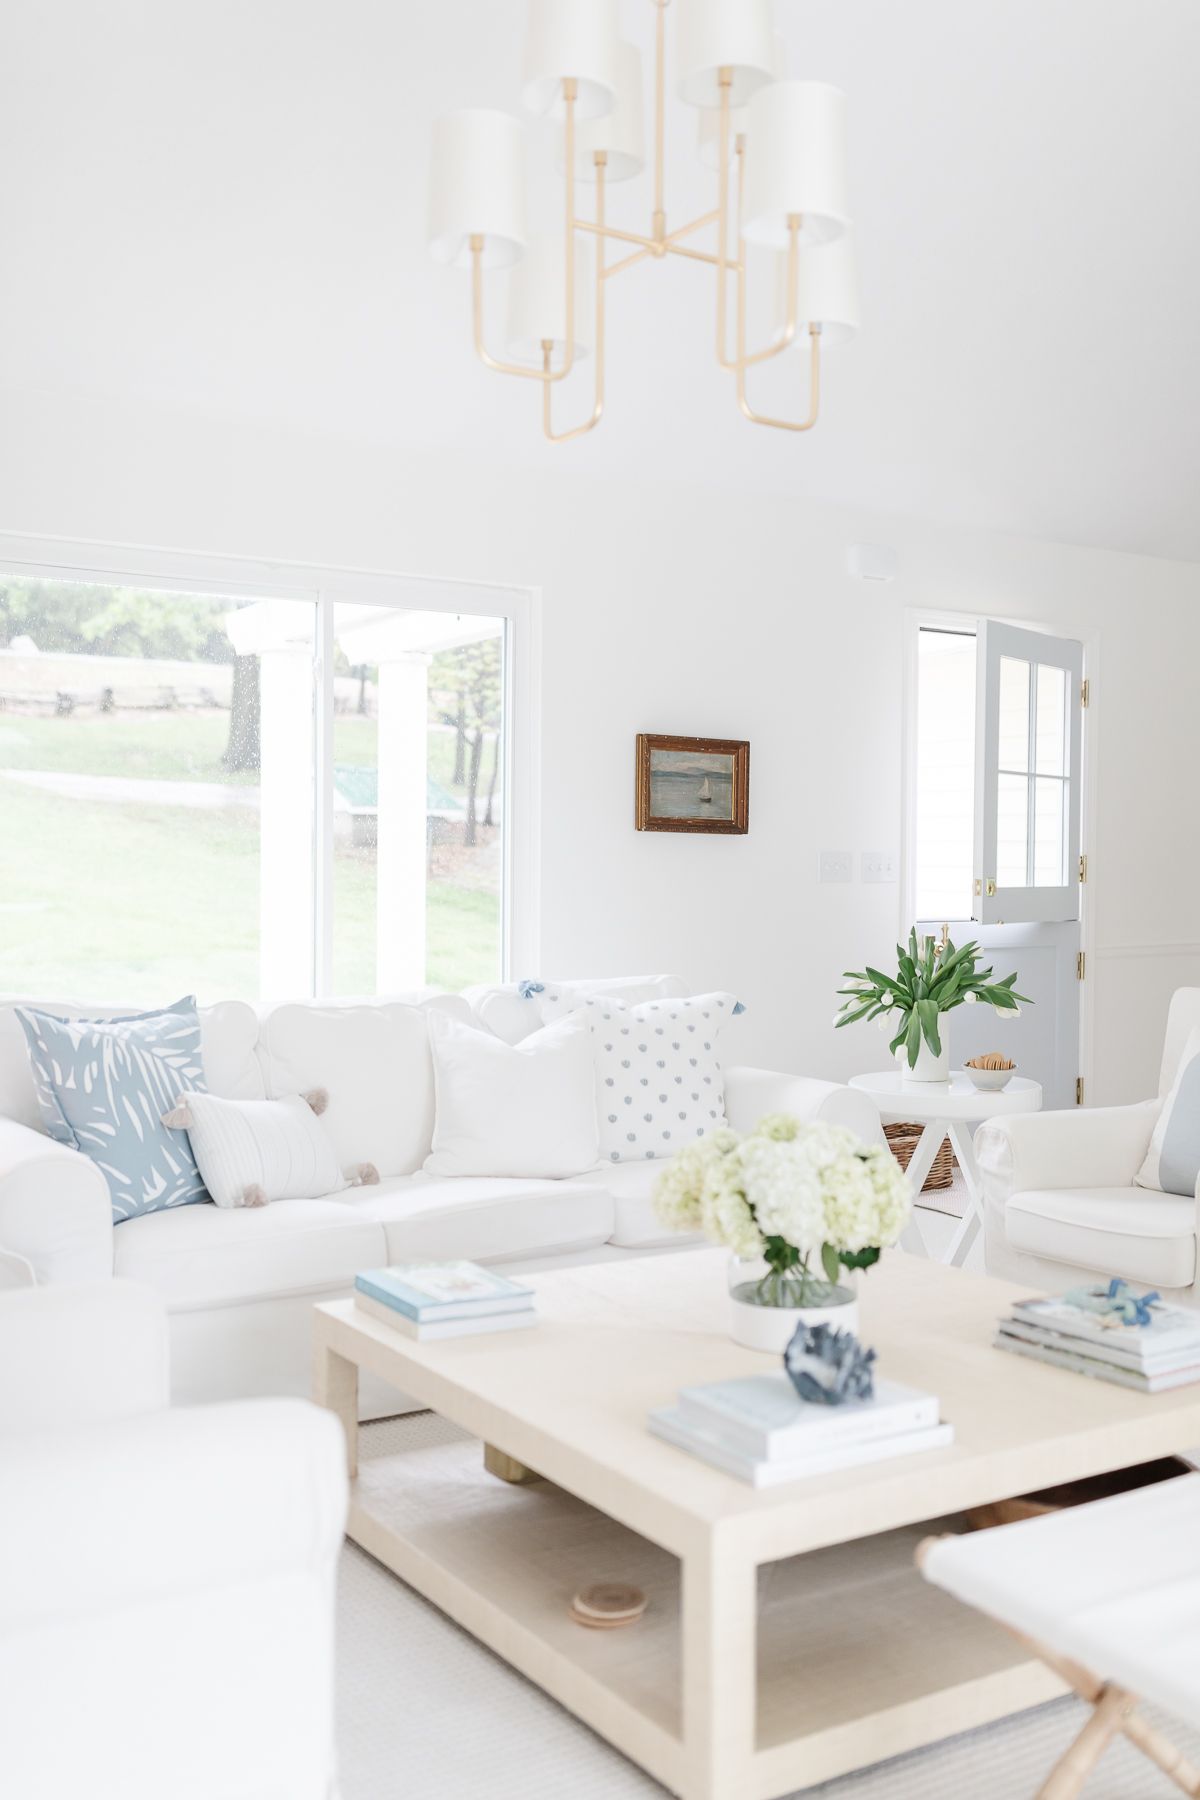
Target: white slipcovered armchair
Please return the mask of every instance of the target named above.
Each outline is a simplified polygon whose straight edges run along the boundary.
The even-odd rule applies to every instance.
[[[1200,1306],[1197,1276],[1198,1199],[1137,1187],[1135,1182],[1164,1099],[1171,1089],[1190,1030],[1200,1024],[1200,988],[1178,989],[1170,1004],[1157,1098],[1133,1105],[1012,1116],[982,1125],[974,1141],[984,1189],[986,1262],[990,1274],[1052,1292],[1100,1276],[1118,1276],[1159,1289],[1165,1298]]]
[[[334,1787],[333,1664],[335,1576],[346,1507],[344,1451],[334,1417],[300,1400],[263,1400],[168,1410],[167,1315],[152,1290],[111,1278],[100,1284],[27,1288],[0,1295],[0,1792],[24,1800],[164,1800],[332,1800]]]

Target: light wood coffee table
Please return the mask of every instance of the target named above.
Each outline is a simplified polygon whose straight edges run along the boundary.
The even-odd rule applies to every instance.
[[[529,1331],[419,1344],[340,1301],[316,1307],[316,1397],[343,1419],[354,1484],[348,1530],[354,1540],[685,1800],[768,1800],[1035,1704],[1064,1690],[1050,1672],[991,1622],[920,1579],[912,1552],[932,1520],[1033,1489],[1145,1461],[1200,1443],[1200,1386],[1150,1398],[1005,1355],[990,1346],[995,1321],[1021,1289],[894,1252],[861,1285],[862,1332],[887,1376],[938,1392],[958,1437],[954,1447],[758,1492],[648,1435],[644,1418],[688,1384],[770,1369],[775,1359],[737,1347],[726,1335],[725,1253],[701,1250],[534,1276],[541,1324]],[[464,1429],[471,1438],[356,1463],[358,1369],[369,1370]],[[567,1616],[574,1592],[602,1579],[635,1583],[650,1596],[644,1619],[626,1630],[589,1632]],[[486,1471],[481,1444],[495,1446],[504,1472],[544,1477],[516,1486]]]

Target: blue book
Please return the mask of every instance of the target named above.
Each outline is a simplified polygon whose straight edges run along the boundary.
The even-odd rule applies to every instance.
[[[394,1266],[361,1273],[355,1279],[355,1289],[416,1323],[478,1317],[532,1309],[534,1291],[469,1261]]]

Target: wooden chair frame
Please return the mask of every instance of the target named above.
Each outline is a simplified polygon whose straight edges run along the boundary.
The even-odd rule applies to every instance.
[[[1140,1698],[1117,1685],[1097,1677],[1080,1665],[1000,1621],[1007,1630],[1035,1656],[1053,1670],[1073,1692],[1094,1708],[1083,1727],[1037,1792],[1036,1800],[1075,1800],[1106,1747],[1119,1734],[1123,1734],[1188,1796],[1200,1800],[1200,1772],[1170,1740],[1139,1713]],[[925,1538],[916,1548],[915,1559],[922,1570],[932,1548],[950,1534]]]

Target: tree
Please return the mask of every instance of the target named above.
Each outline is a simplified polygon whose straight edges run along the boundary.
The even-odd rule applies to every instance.
[[[258,771],[261,765],[261,722],[260,661],[258,655],[235,655],[233,661],[230,724],[226,748],[222,758],[223,766],[230,771]]]
[[[431,691],[453,691],[458,697],[457,713],[438,712],[442,720],[457,729],[454,784],[467,787],[467,815],[463,840],[469,848],[478,842],[478,792],[484,748],[489,731],[499,738],[503,688],[502,640],[496,636],[444,650],[435,658],[431,674]],[[492,824],[497,770],[494,764],[484,823]]]

